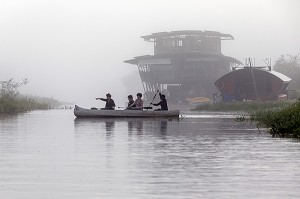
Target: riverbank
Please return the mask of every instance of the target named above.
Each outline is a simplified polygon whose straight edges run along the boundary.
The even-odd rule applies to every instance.
[[[25,112],[35,110],[43,110],[52,109],[58,107],[61,103],[56,100],[51,98],[41,97],[27,96],[19,95],[17,96],[0,96],[0,115],[9,114],[13,114]]]
[[[241,116],[237,119],[240,121],[251,121],[257,123],[257,126],[260,127],[267,128],[273,137],[288,138],[300,138],[300,101],[272,101],[268,102],[238,102],[228,103],[212,104],[208,104],[196,107],[193,111],[205,111],[228,112],[239,112]],[[249,119],[245,119],[244,115],[247,115]]]
[[[61,105],[62,104],[58,101],[52,98],[33,96],[23,95],[19,93],[19,89],[20,87],[28,84],[28,80],[23,78],[22,82],[15,82],[12,77],[11,79],[10,79],[6,81],[0,81],[0,115],[9,114],[13,114],[25,112],[35,110],[41,110],[52,109],[57,107]]]
[[[249,102],[245,101],[247,102],[236,102],[226,103],[208,104],[200,105],[191,110],[196,111],[206,111],[225,112],[238,112],[251,113],[262,110],[276,109],[288,106],[294,102],[286,101],[271,101],[265,102],[253,101]]]
[[[253,121],[257,122],[258,126],[268,128],[270,133],[273,137],[288,138],[300,138],[300,100],[298,100],[298,101],[287,106],[283,106],[283,107],[277,109],[273,109],[257,111],[251,114],[250,116],[250,120]]]

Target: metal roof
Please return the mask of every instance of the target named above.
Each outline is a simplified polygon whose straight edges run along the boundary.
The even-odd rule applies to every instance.
[[[253,68],[253,70],[260,71],[271,74],[274,76],[287,83],[291,81],[291,79],[285,75],[281,73],[274,71],[267,70],[263,69]],[[252,68],[248,67],[243,67],[245,68],[237,68],[234,70],[224,75],[218,79],[216,80],[214,84],[217,85],[215,84],[221,80],[221,79],[225,78],[230,75],[234,73],[237,73],[243,70],[249,70]]]
[[[284,82],[290,82],[291,80],[292,79],[283,74],[275,71],[266,71],[276,76],[282,80]]]

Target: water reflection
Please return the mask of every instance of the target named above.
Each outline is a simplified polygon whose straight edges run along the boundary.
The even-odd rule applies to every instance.
[[[127,120],[128,126],[128,134],[131,135],[134,133],[138,134],[136,135],[141,135],[144,133],[151,132],[155,134],[156,134],[157,130],[163,135],[165,135],[167,134],[168,126],[169,121],[166,119],[151,119],[153,120],[147,119],[136,119],[134,120],[130,119],[132,120]]]
[[[78,118],[74,120],[75,132],[76,134],[84,132],[89,129],[87,133],[97,132],[100,133],[105,131],[106,137],[111,137],[117,132],[119,128],[121,128],[122,134],[127,133],[123,130],[127,129],[128,136],[130,137],[134,135],[147,135],[145,134],[156,136],[166,136],[168,133],[168,126],[172,124],[172,133],[175,133],[174,129],[178,130],[179,120],[161,119],[137,118],[127,118],[123,119],[117,118],[113,119],[103,118],[96,118],[78,119]]]
[[[115,121],[111,120],[107,120],[109,121],[105,121],[106,136],[107,135],[109,137],[113,135],[115,128]]]
[[[105,121],[106,131],[106,132],[110,132],[114,131],[115,123],[114,121]]]
[[[168,125],[168,121],[164,120],[160,121],[160,131],[162,134],[166,134]]]
[[[141,134],[143,130],[144,125],[143,120],[128,120],[128,132],[131,136],[133,132],[137,132],[137,134]]]
[[[256,127],[251,124],[236,123],[233,118],[207,117],[177,120],[157,119],[104,119],[75,119],[71,112],[61,111],[37,111],[9,119],[0,119],[0,198],[42,198],[46,199],[59,198],[71,198],[75,199],[86,198],[168,198],[264,198],[299,198],[300,171],[299,167],[300,163],[299,154],[300,143],[287,139],[272,139],[269,134],[261,134],[258,138]]]

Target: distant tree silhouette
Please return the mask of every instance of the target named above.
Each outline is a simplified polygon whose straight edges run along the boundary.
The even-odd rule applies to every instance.
[[[300,54],[294,56],[288,55],[281,55],[281,57],[277,59],[274,66],[274,70],[279,72],[291,78],[292,80],[290,84],[289,85],[289,89],[292,89],[300,91]]]
[[[0,81],[0,97],[7,97],[11,98],[12,97],[16,97],[19,93],[18,89],[23,85],[26,85],[28,82],[27,78],[22,80],[22,82],[21,83],[17,82],[15,82],[12,78],[6,81]]]

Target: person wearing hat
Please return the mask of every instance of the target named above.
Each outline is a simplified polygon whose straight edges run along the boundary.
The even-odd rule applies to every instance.
[[[106,102],[105,108],[101,108],[101,110],[113,110],[115,109],[115,105],[114,101],[111,97],[111,94],[107,93],[109,94],[106,94],[106,99],[102,98],[94,98],[97,100],[101,100]]]
[[[161,108],[162,109],[157,109],[155,110],[167,111],[168,109],[167,101],[164,94],[159,93],[160,99],[161,101],[160,102],[155,104],[156,103],[150,103],[155,106],[159,106],[160,104]]]
[[[137,98],[134,102],[134,103],[129,106],[128,105],[128,109],[135,110],[143,110],[143,100],[140,98],[142,98],[142,94],[141,93],[137,93]]]

